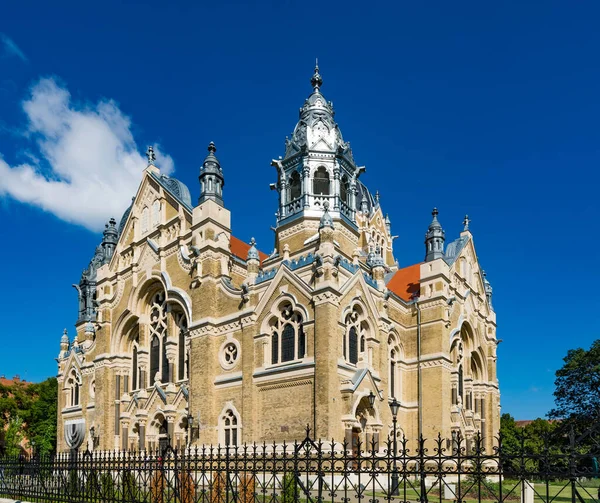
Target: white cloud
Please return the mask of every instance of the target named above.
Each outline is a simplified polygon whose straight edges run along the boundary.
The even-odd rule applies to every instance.
[[[147,163],[145,157],[139,152],[131,131],[131,120],[122,113],[115,102],[106,100],[93,105],[80,106],[72,103],[67,89],[58,85],[54,79],[45,78],[33,86],[30,98],[22,104],[28,119],[28,126],[25,135],[39,151],[42,163],[35,163],[33,155],[27,163],[11,166],[4,160],[0,151],[0,195],[5,194],[23,203],[31,204],[49,212],[66,221],[82,225],[93,231],[99,231],[110,217],[119,218],[135,193],[141,180],[141,174]],[[156,145],[157,163],[163,173],[170,173],[173,169],[173,159],[162,152]]]
[[[4,49],[3,53],[7,56],[15,56],[22,60],[22,61],[27,62],[28,60],[26,56],[16,44],[14,41],[4,34],[0,33],[0,39],[2,43]]]

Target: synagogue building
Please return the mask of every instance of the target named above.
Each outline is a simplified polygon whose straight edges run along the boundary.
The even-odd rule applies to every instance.
[[[253,240],[248,244],[232,235],[226,188],[227,166],[221,165],[213,142],[199,170],[199,184],[191,192],[185,184],[160,172],[152,148],[136,194],[119,222],[110,219],[92,259],[77,285],[79,311],[74,339],[63,334],[58,359],[58,450],[73,448],[137,450],[207,444],[235,445],[303,440],[308,424],[313,438],[381,446],[391,436],[393,420],[390,403],[397,404],[397,437],[441,436],[450,439],[460,434],[470,440],[480,431],[489,450],[499,429],[500,397],[496,373],[497,359],[496,316],[492,306],[492,289],[480,265],[467,216],[461,234],[447,239],[436,209],[422,217],[425,236],[422,263],[399,264],[394,257],[392,225],[381,200],[359,180],[363,171],[334,118],[333,105],[322,95],[322,78],[317,67],[311,80],[312,91],[305,101],[283,155],[271,162],[277,178],[278,205],[274,252],[266,255]]]

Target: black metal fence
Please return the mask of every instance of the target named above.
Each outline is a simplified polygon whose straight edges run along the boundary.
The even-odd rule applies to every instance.
[[[459,436],[449,441],[440,437],[411,443],[406,440],[377,445],[352,447],[346,444],[312,441],[308,430],[304,442],[278,445],[257,444],[234,447],[200,447],[178,452],[170,447],[162,452],[148,453],[88,452],[0,459],[0,496],[34,502],[217,503],[325,503],[442,502],[469,503],[473,502],[576,503],[599,503],[598,445],[594,442],[581,444],[572,436],[564,439],[564,445],[548,439],[540,446],[531,446],[524,437],[509,445],[497,438],[495,448],[486,453],[481,438],[476,437],[467,442]]]

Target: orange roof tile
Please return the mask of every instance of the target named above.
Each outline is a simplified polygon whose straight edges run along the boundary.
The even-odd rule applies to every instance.
[[[404,300],[408,301],[412,300],[413,296],[418,296],[420,289],[420,268],[421,262],[398,270],[387,284],[387,288]]]
[[[15,384],[24,384],[22,385],[27,386],[32,383],[30,383],[25,380],[22,379],[17,375],[12,378],[13,379],[8,379],[3,376],[0,377],[0,384],[4,386],[11,386]]]
[[[230,249],[232,254],[241,259],[245,261],[247,257],[248,251],[250,249],[250,245],[232,235],[230,239]],[[268,256],[264,252],[259,251],[259,255],[261,264]]]

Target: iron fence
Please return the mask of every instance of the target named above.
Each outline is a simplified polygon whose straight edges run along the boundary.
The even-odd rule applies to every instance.
[[[6,457],[0,459],[0,496],[34,502],[208,503],[325,503],[442,502],[469,503],[521,501],[525,503],[600,503],[598,491],[598,443],[580,442],[572,435],[562,444],[546,439],[541,446],[531,446],[525,436],[509,445],[500,438],[495,439],[496,446],[486,452],[482,438],[476,436],[468,442],[459,436],[448,441],[440,436],[436,439],[411,442],[390,440],[383,445],[351,446],[344,443],[313,441],[308,430],[305,440],[291,444],[256,444],[233,447],[207,446],[178,451],[169,447],[161,452],[82,452],[60,453],[54,456]]]

